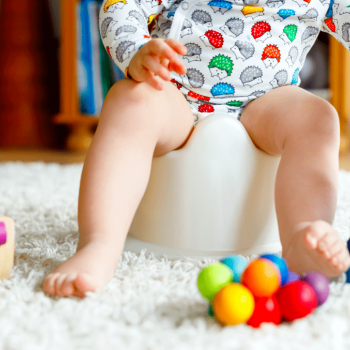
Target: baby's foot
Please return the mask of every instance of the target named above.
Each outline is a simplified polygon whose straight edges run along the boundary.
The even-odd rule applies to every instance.
[[[300,274],[313,271],[321,273],[328,278],[335,277],[348,270],[350,263],[350,257],[346,246],[337,233],[330,224],[321,220],[313,222],[305,222],[298,224],[293,233],[293,238],[289,246],[283,248],[283,256],[287,262],[289,269]]]
[[[120,254],[118,255],[115,248],[111,249],[111,246],[103,243],[95,242],[91,242],[80,249],[70,258],[55,269],[52,273],[47,276],[43,282],[44,291],[49,294],[61,296],[74,296],[84,298],[87,291],[96,292],[100,290],[112,279],[115,268],[118,263]]]

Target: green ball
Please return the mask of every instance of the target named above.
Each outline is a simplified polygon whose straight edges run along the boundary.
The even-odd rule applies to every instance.
[[[216,293],[222,289],[226,285],[233,281],[233,274],[230,268],[223,264],[224,263],[219,262],[219,263],[212,264],[206,267],[199,273],[197,282],[198,288],[203,297],[211,301]]]

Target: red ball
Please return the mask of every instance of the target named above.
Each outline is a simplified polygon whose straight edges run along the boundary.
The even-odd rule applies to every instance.
[[[299,280],[288,284],[279,289],[276,295],[281,311],[282,317],[288,321],[292,321],[296,319],[302,318],[306,316],[312,312],[318,305],[317,296],[313,288],[307,283]]]
[[[274,295],[270,297],[265,297],[255,298],[255,308],[252,316],[247,322],[247,324],[253,327],[258,328],[262,322],[271,322],[277,325],[281,323],[281,319],[282,319],[280,307],[277,300]]]

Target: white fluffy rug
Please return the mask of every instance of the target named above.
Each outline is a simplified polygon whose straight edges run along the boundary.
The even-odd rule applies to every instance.
[[[96,349],[163,349],[170,350],[221,349],[257,349],[262,350],[299,349],[350,349],[350,285],[331,282],[331,295],[326,303],[310,316],[301,320],[276,326],[265,324],[257,330],[248,326],[222,327],[207,315],[207,304],[197,290],[196,279],[201,268],[214,261],[186,259],[170,261],[165,258],[158,259],[148,253],[137,256],[129,252],[124,252],[113,279],[100,294],[89,293],[86,299],[50,297],[44,294],[41,285],[43,278],[59,264],[74,253],[78,238],[77,223],[77,199],[82,164],[61,166],[56,164],[9,162],[0,164],[0,214],[12,217],[16,225],[16,242],[15,265],[10,278],[0,283],[0,349],[10,350],[25,349],[45,350]],[[334,226],[345,241],[350,235],[350,173],[341,170],[338,204]]]

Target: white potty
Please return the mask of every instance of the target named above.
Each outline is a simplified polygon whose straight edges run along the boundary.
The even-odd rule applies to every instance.
[[[144,248],[158,256],[165,254],[168,258],[173,259],[185,256],[192,257],[212,257],[219,258],[232,254],[251,254],[274,253],[282,250],[280,242],[274,203],[274,184],[280,157],[269,155],[256,148],[242,124],[236,118],[223,114],[213,114],[198,122],[186,144],[180,149],[158,157],[154,157],[148,186],[137,210],[131,225],[124,250],[138,253]]]

